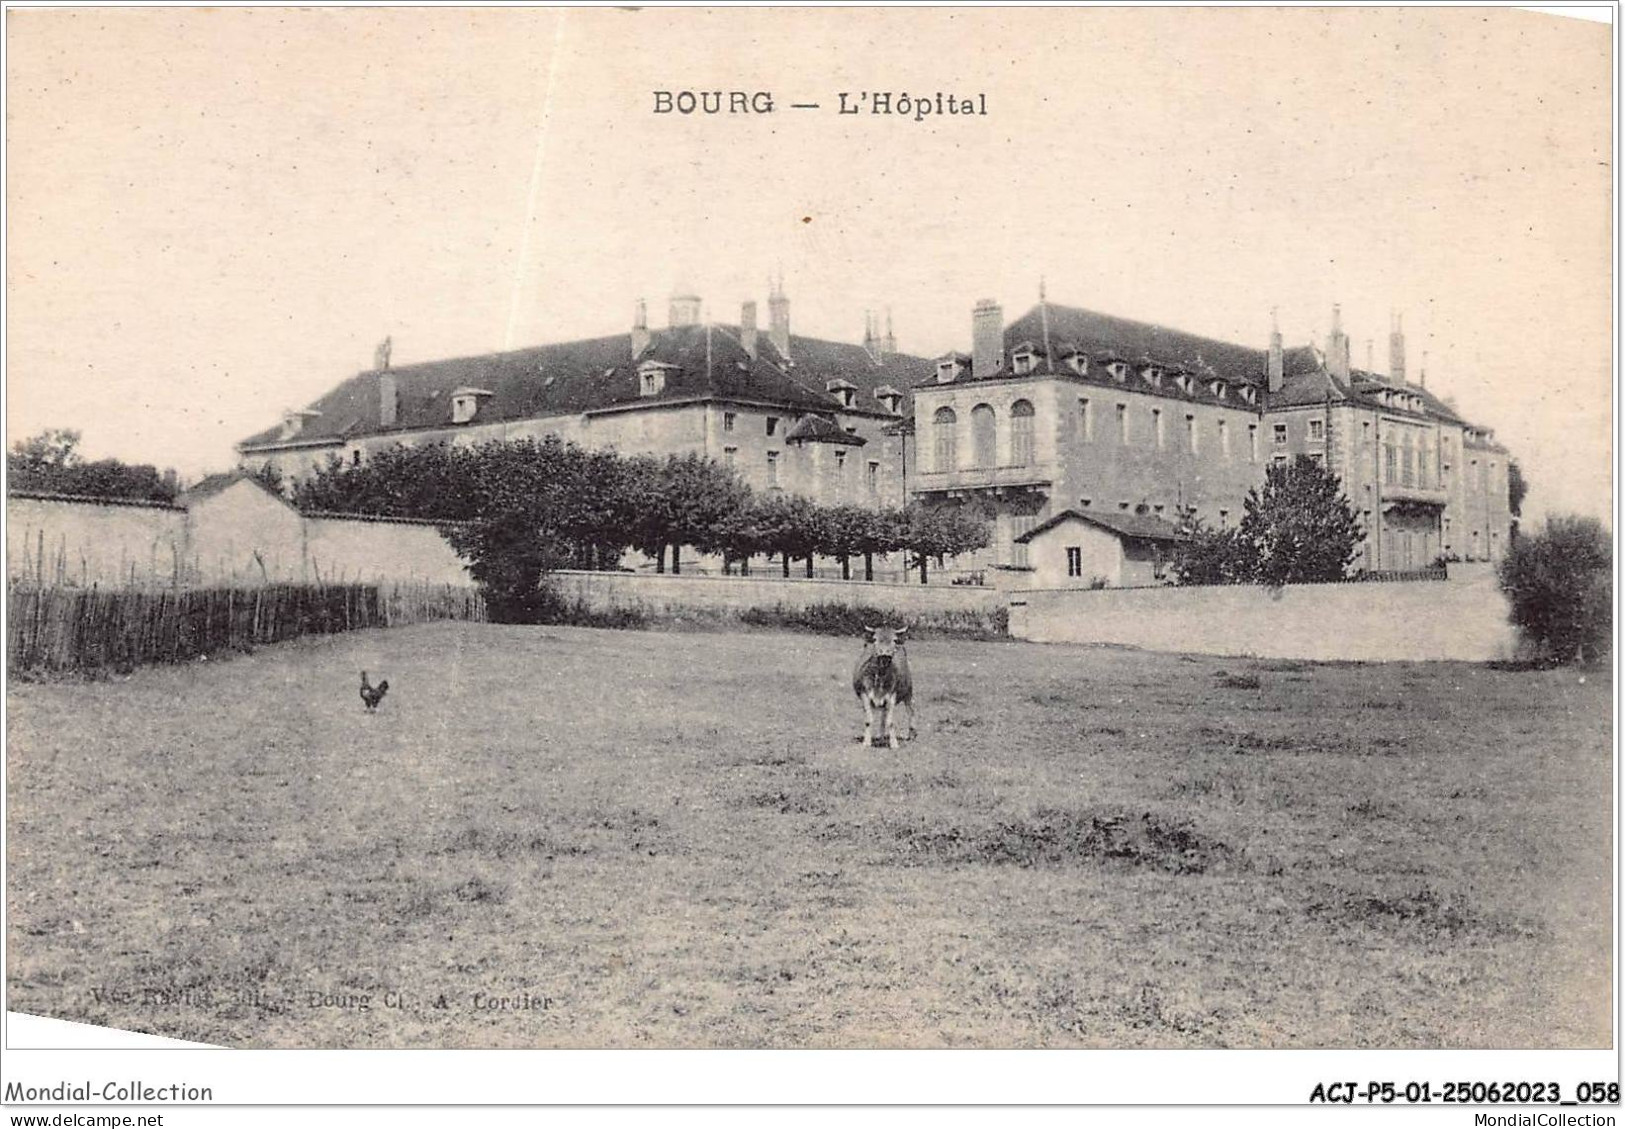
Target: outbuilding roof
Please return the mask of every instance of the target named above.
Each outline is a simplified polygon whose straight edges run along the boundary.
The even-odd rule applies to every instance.
[[[1124,538],[1170,542],[1188,541],[1188,536],[1171,523],[1156,515],[1105,511],[1088,511],[1068,508],[1058,513],[1015,539],[1016,543],[1027,543],[1039,535],[1069,519],[1077,519],[1097,526]]]

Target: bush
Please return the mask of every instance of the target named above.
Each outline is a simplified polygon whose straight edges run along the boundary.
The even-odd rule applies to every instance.
[[[1599,520],[1578,516],[1551,517],[1542,532],[1521,535],[1501,563],[1498,578],[1512,605],[1511,619],[1549,662],[1601,662],[1608,656],[1612,631],[1611,543]]]

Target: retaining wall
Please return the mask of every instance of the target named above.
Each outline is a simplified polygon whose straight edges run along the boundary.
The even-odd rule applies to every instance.
[[[563,570],[552,575],[565,599],[579,600],[594,612],[633,609],[659,615],[694,609],[741,610],[779,606],[800,611],[819,604],[849,604],[910,616],[959,613],[992,615],[1004,606],[1005,594],[993,588],[945,584],[917,585],[823,579],[785,579],[778,577],[733,577],[616,573]]]
[[[1490,569],[1454,572],[1450,581],[1292,585],[1275,589],[1253,586],[1080,590],[1037,590],[1010,594],[1010,633],[1012,637],[1041,642],[1116,644],[1161,651],[1322,661],[1488,661],[1511,658],[1518,639],[1508,619],[1509,606]]]

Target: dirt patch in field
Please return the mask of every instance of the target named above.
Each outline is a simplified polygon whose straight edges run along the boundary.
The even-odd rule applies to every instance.
[[[1179,874],[1197,874],[1232,863],[1238,857],[1229,845],[1195,830],[1191,824],[1150,813],[1134,815],[1120,811],[1039,810],[1024,818],[1004,820],[990,825],[942,827],[925,822],[886,821],[878,831],[883,841],[887,839],[902,864],[975,864],[1029,868],[1103,865],[1156,870]]]
[[[1362,926],[1388,931],[1414,931],[1454,939],[1470,933],[1492,938],[1513,937],[1537,938],[1546,935],[1547,929],[1538,921],[1507,913],[1485,913],[1475,908],[1465,893],[1446,894],[1429,887],[1407,890],[1381,891],[1356,891],[1327,885],[1306,906],[1309,916],[1337,925]]]

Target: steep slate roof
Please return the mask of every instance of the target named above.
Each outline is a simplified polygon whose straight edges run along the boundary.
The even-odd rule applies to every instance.
[[[1117,359],[1135,366],[1153,362],[1174,374],[1182,370],[1197,378],[1190,392],[1183,392],[1167,377],[1157,389],[1130,375],[1128,386],[1136,392],[1176,399],[1216,402],[1204,383],[1216,376],[1234,385],[1251,385],[1258,390],[1260,408],[1265,410],[1325,404],[1328,399],[1472,427],[1457,412],[1422,386],[1355,369],[1346,381],[1330,375],[1318,350],[1308,344],[1283,350],[1283,385],[1275,394],[1267,391],[1268,350],[1232,344],[1145,322],[1052,303],[1034,308],[1004,328],[1005,357],[1019,346],[1030,345],[1039,357],[1039,367],[1029,378],[1055,377],[1107,387],[1125,386],[1096,368]],[[1381,405],[1376,396],[1384,388],[1401,389],[1422,399],[1422,412]],[[1092,361],[1088,376],[1079,376],[1062,359],[1080,351]],[[1044,363],[1044,323],[1047,318],[1053,374]],[[987,378],[972,371],[953,383]],[[1014,378],[1007,365],[995,378]],[[934,376],[921,386],[935,384]]]
[[[390,368],[398,391],[397,423],[391,428],[380,427],[378,371],[365,371],[351,377],[310,405],[322,414],[310,418],[296,437],[282,441],[280,427],[269,428],[241,442],[242,449],[337,443],[356,436],[459,426],[451,422],[451,393],[464,386],[488,390],[475,424],[716,400],[758,402],[803,412],[858,413],[889,417],[872,393],[886,383],[905,390],[930,369],[925,359],[895,353],[878,362],[862,347],[791,335],[789,360],[779,356],[767,332],[758,332],[757,358],[750,358],[733,327],[713,325],[708,336],[705,325],[652,329],[649,348],[634,359],[630,333]],[[667,366],[662,392],[648,398],[639,394],[638,368],[651,360]],[[855,406],[844,410],[823,384],[840,377],[859,389]]]
[[[1005,347],[1031,341],[1042,358],[1045,320],[1048,324],[1048,339],[1056,360],[1078,348],[1092,358],[1110,356],[1133,363],[1151,361],[1170,368],[1181,368],[1204,380],[1216,375],[1232,383],[1262,384],[1266,376],[1267,350],[1228,343],[1145,322],[1116,317],[1080,308],[1051,304],[1036,306],[1005,328]]]
[[[1136,368],[1149,363],[1166,370],[1160,386],[1145,385],[1137,372],[1129,377],[1127,387],[1139,393],[1177,400],[1224,404],[1242,408],[1264,407],[1268,350],[1232,344],[1148,323],[1051,303],[1031,310],[1004,328],[1005,357],[1021,345],[1031,345],[1039,359],[1037,369],[1026,377],[1016,377],[1007,364],[992,379],[1038,379],[1052,376],[1072,382],[1119,388],[1126,387],[1103,370],[1107,363],[1121,360]],[[1306,346],[1284,351],[1285,370],[1289,375],[1319,367],[1312,349]],[[1091,362],[1086,376],[1075,373],[1063,359],[1079,352]],[[1220,401],[1207,385],[1218,378],[1232,387],[1231,397]],[[1249,406],[1233,390],[1247,385],[1257,390],[1259,403]],[[1180,389],[1174,378],[1184,372],[1192,377],[1190,391]],[[960,376],[954,383],[988,379],[990,375],[971,372]],[[1043,346],[1045,319],[1052,361],[1046,363]],[[920,386],[928,387],[936,383],[934,376]]]
[[[866,445],[867,441],[859,436],[848,432],[832,421],[820,415],[809,415],[804,417],[793,426],[785,436],[787,442],[821,442],[859,446]]]
[[[1058,525],[1069,518],[1075,518],[1105,529],[1122,537],[1146,540],[1174,542],[1188,540],[1187,535],[1179,531],[1177,527],[1159,516],[1107,511],[1100,512],[1066,509],[1014,539],[1018,543],[1027,543],[1040,534]]]

